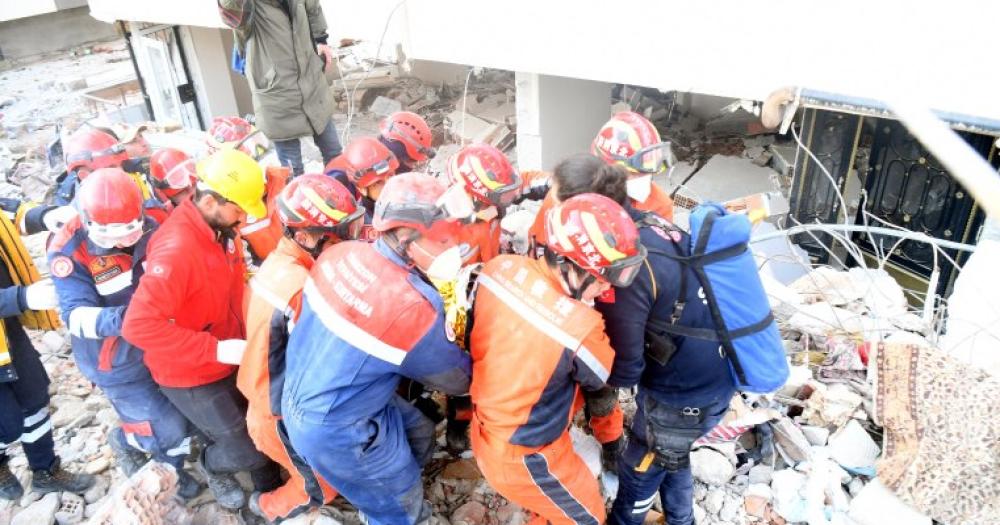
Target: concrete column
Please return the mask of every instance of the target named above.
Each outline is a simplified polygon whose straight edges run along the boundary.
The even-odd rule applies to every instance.
[[[550,170],[567,155],[588,151],[590,144],[597,132],[610,116],[611,94],[612,84],[594,81],[518,72],[515,74],[517,121],[517,157],[519,170],[541,169]]]
[[[188,66],[195,86],[203,121],[208,125],[214,117],[240,115],[247,109],[240,106],[241,98],[249,99],[249,88],[244,78],[231,72],[230,64],[231,56],[231,39],[226,38],[227,29],[186,26],[181,29],[181,41],[189,62]]]

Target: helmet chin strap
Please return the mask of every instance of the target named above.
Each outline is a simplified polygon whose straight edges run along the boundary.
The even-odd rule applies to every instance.
[[[596,279],[592,274],[581,269],[577,264],[561,255],[557,254],[546,246],[544,250],[545,259],[549,266],[558,269],[561,277],[561,283],[565,292],[569,294],[575,300],[582,301],[582,297],[583,293]],[[580,283],[574,287],[571,281],[571,275],[578,276],[581,271],[585,275]]]
[[[410,266],[416,267],[416,263],[407,253],[410,245],[420,237],[418,233],[404,239],[399,238],[396,229],[388,232],[383,236],[387,239],[389,247],[406,263]]]

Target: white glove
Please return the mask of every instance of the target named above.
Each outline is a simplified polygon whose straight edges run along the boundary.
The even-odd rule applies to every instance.
[[[59,230],[70,220],[78,214],[77,210],[72,206],[66,205],[55,208],[45,213],[42,219],[42,221],[50,232],[55,232]]]
[[[97,330],[97,320],[99,315],[103,309],[102,307],[78,307],[73,309],[69,316],[69,331],[72,335],[83,338],[98,339]]]
[[[220,363],[236,365],[240,364],[247,345],[246,340],[236,339],[218,340],[217,349],[217,359]]]
[[[44,279],[26,287],[26,303],[29,310],[50,310],[55,308],[59,305],[58,298],[54,284],[51,279]]]
[[[502,219],[500,224],[501,228],[501,245],[507,253],[512,253],[523,255],[527,253],[529,246],[529,230],[535,219],[536,214],[528,210],[521,209],[507,215]]]

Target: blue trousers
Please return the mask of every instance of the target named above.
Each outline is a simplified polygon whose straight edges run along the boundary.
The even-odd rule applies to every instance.
[[[294,449],[316,470],[366,517],[370,525],[412,525],[429,517],[430,509],[425,505],[421,477],[421,468],[432,456],[435,435],[433,423],[417,409],[397,395],[385,408],[373,417],[335,428],[295,413],[284,413],[284,422]]]
[[[125,445],[150,454],[153,459],[170,464],[179,469],[183,468],[184,460],[190,452],[190,437],[187,420],[169,401],[150,377],[143,381],[105,386],[101,387],[120,418],[122,425],[111,434],[108,439],[115,439]]]
[[[641,525],[659,490],[667,525],[690,525],[694,524],[693,509],[693,479],[689,463],[690,448],[695,441],[714,427],[722,418],[729,406],[729,399],[704,407],[672,407],[658,402],[640,389],[637,400],[638,408],[631,428],[632,432],[628,443],[618,462],[619,488],[608,522],[609,524],[628,525]],[[655,448],[662,454],[642,472],[637,470],[646,454]]]
[[[293,175],[301,175],[304,171],[300,140],[296,138],[285,140],[275,140],[274,143],[277,155],[281,165],[292,169]],[[324,166],[343,151],[332,119],[322,132],[313,136],[315,144],[319,149],[323,158]]]
[[[49,470],[56,460],[51,422],[48,409],[49,397],[48,393],[49,379],[36,351],[15,317],[1,321],[5,323],[12,361],[18,377],[16,381],[0,383],[0,465],[7,463],[6,449],[15,442],[20,440],[30,468],[34,470]]]

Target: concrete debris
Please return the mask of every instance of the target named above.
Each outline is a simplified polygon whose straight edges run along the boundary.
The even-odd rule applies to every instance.
[[[850,472],[865,474],[870,474],[874,472],[875,462],[880,452],[880,448],[856,420],[852,419],[830,437],[828,446],[831,456],[837,463]]]
[[[729,482],[735,473],[735,456],[732,444],[728,447],[721,445],[706,446],[696,449],[691,453],[691,467],[694,478],[704,483],[714,486],[722,486]]]
[[[59,493],[49,493],[14,516],[11,525],[52,525],[55,521],[55,516],[60,504],[60,500]]]
[[[817,426],[838,428],[844,425],[862,405],[863,398],[852,390],[849,386],[842,384],[835,384],[828,387],[820,383],[813,383],[815,389],[807,402],[802,415],[802,421]]]
[[[811,445],[797,425],[788,418],[783,418],[771,423],[771,427],[773,431],[776,445],[778,450],[787,463],[792,464],[810,460],[812,454]]]
[[[61,495],[61,502],[58,510],[55,514],[55,520],[60,525],[70,525],[82,522],[85,506],[84,499],[72,493],[64,492]]]
[[[574,449],[581,457],[588,468],[595,477],[602,471],[601,460],[602,448],[600,443],[591,435],[585,433],[578,427],[575,426],[570,429],[570,435]]]
[[[895,525],[931,525],[932,520],[903,502],[888,489],[876,478],[865,486],[851,502],[848,516],[860,525],[882,525],[889,522]]]
[[[384,117],[396,112],[402,111],[403,105],[399,101],[382,96],[378,96],[372,104],[370,111],[376,115]]]
[[[123,483],[115,488],[88,523],[92,525],[110,525],[127,524],[156,525],[177,523],[191,519],[190,513],[175,497],[177,490],[177,475],[172,466],[151,461]]]

